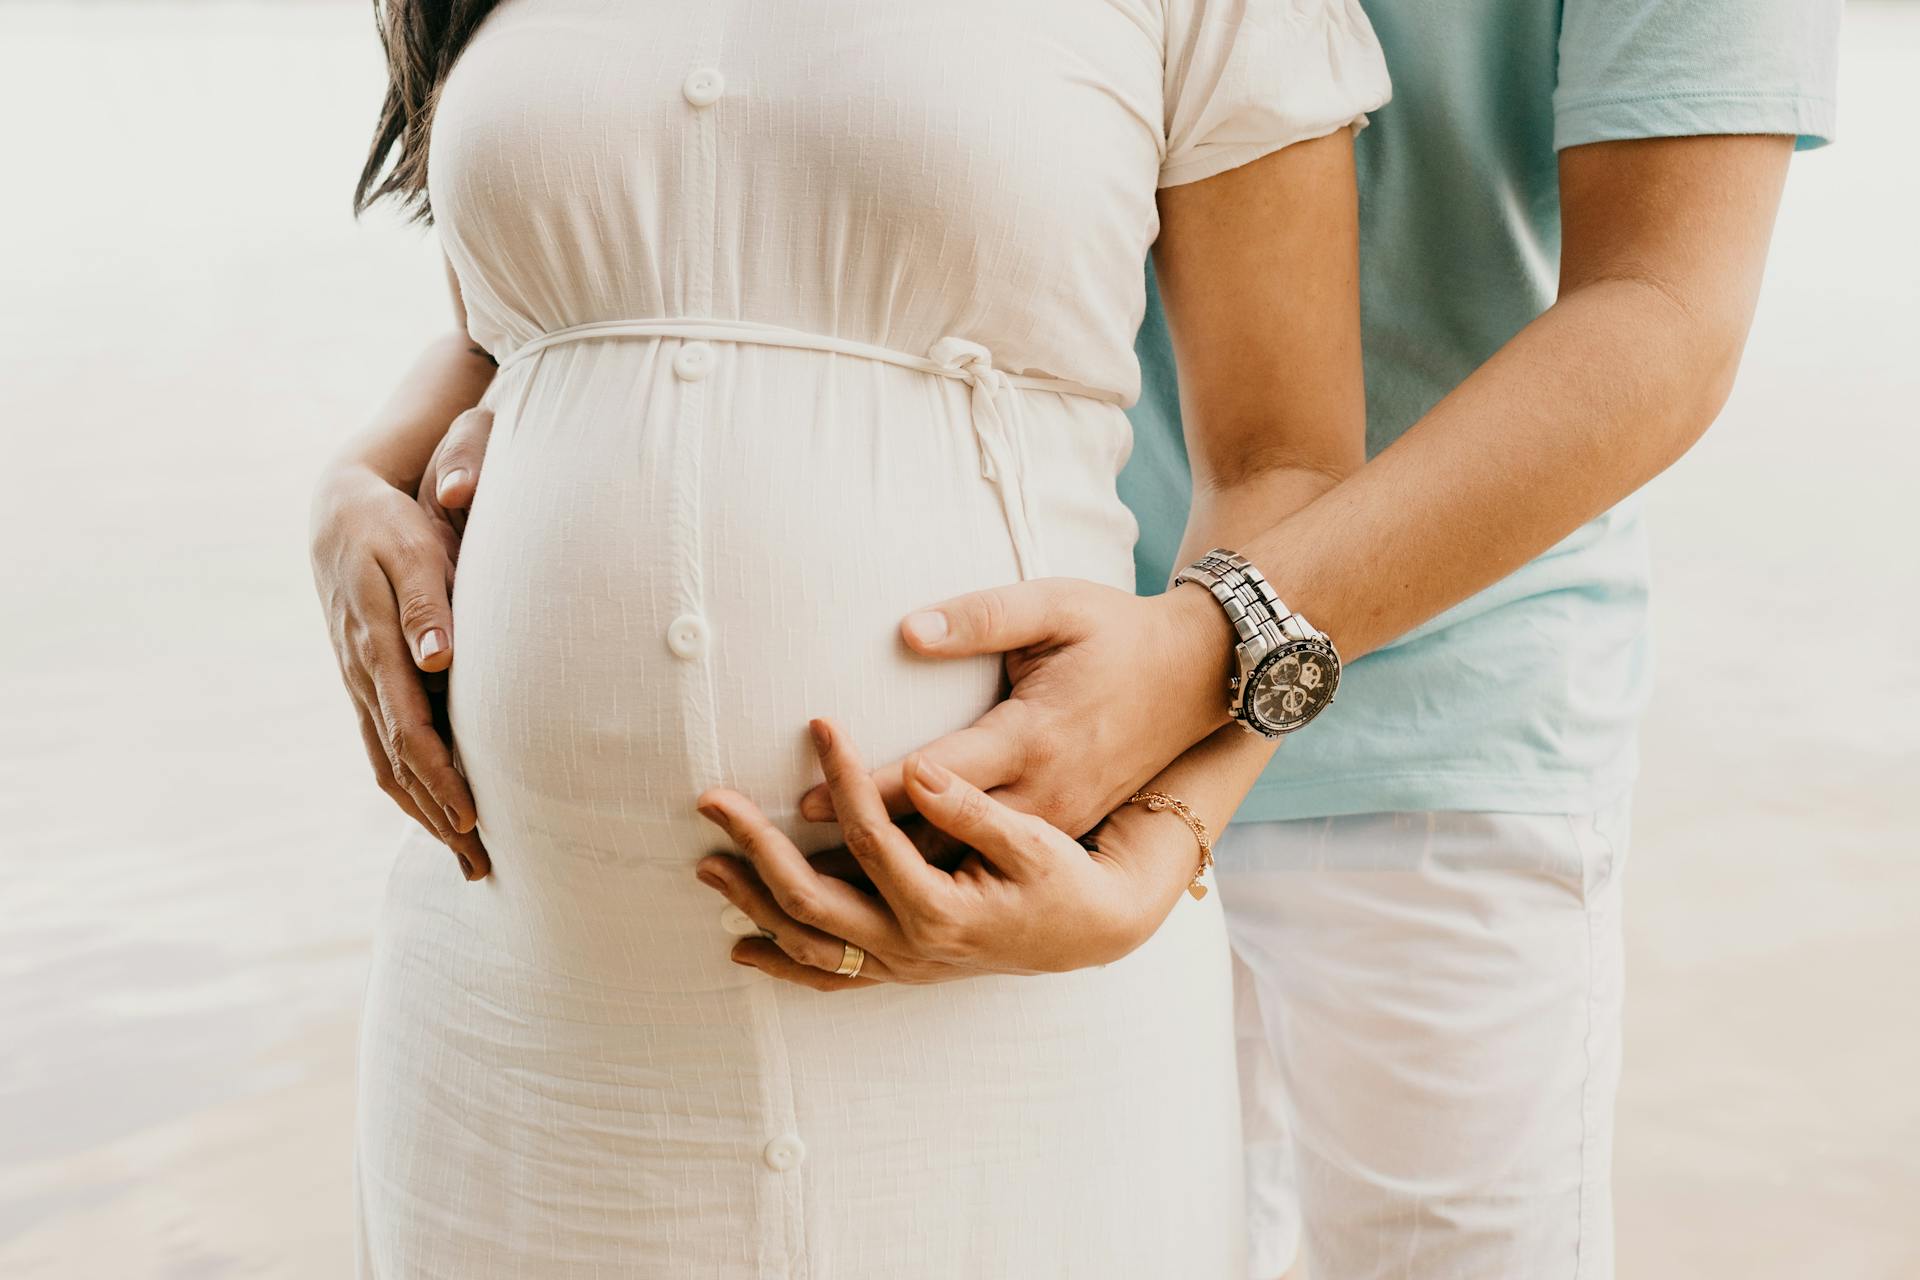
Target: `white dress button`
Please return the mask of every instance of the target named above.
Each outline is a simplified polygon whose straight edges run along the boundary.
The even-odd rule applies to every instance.
[[[751,937],[759,935],[760,927],[749,915],[737,907],[730,905],[722,911],[720,918],[723,929],[728,933],[737,937]]]
[[[673,358],[672,365],[675,374],[681,379],[687,381],[698,381],[705,378],[712,369],[714,362],[713,348],[707,343],[695,341],[685,344]]]
[[[791,1134],[778,1137],[768,1142],[763,1150],[763,1158],[768,1167],[779,1172],[784,1172],[792,1169],[801,1163],[805,1155],[805,1148],[800,1138]]]
[[[719,71],[709,68],[701,68],[689,74],[683,84],[683,94],[688,102],[698,108],[703,108],[718,100],[724,92],[725,82]]]
[[[700,656],[705,651],[708,629],[705,620],[697,615],[687,614],[676,618],[669,624],[666,635],[668,646],[672,652],[681,658],[691,660]]]

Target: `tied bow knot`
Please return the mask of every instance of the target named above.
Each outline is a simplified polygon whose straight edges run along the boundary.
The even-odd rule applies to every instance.
[[[1028,579],[1040,575],[1040,556],[1022,482],[1022,459],[1011,429],[1010,379],[993,364],[990,351],[979,343],[950,335],[937,341],[929,350],[928,359],[950,375],[966,381],[970,391],[971,416],[981,460],[981,473],[997,490],[1010,533],[1021,579]]]
[[[954,336],[947,336],[937,341],[929,350],[929,358],[943,368],[959,375],[974,385],[984,384],[996,391],[1007,385],[1006,376],[994,367],[989,350],[981,344]]]

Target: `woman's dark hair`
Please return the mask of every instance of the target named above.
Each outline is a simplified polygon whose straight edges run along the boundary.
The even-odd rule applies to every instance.
[[[357,216],[384,198],[394,197],[413,219],[431,222],[432,216],[427,188],[428,145],[435,106],[448,73],[484,18],[497,6],[500,0],[374,0],[375,17],[388,67],[389,82],[369,153],[354,191],[354,211]]]

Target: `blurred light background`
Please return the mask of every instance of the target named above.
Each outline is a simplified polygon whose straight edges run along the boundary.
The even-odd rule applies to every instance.
[[[350,1269],[349,1159],[354,1029],[372,917],[402,821],[370,783],[306,576],[306,496],[323,457],[362,423],[447,311],[432,239],[385,216],[356,226],[346,207],[383,79],[367,5],[356,0],[0,2],[0,1277],[336,1278]],[[1920,1277],[1920,702],[1920,255],[1913,218],[1920,203],[1920,5],[1853,4],[1845,36],[1840,146],[1797,159],[1739,391],[1705,444],[1654,489],[1661,681],[1649,723],[1629,883],[1630,999],[1617,1174],[1622,1278]]]

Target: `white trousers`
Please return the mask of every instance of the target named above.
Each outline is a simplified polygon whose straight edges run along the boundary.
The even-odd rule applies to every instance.
[[[1234,826],[1221,841],[1218,879],[1233,943],[1248,1181],[1251,1278],[1272,1280],[1303,1256],[1308,1280],[1605,1280],[1612,1275],[1611,1151],[1623,988],[1620,885],[1629,815],[1627,803],[1587,816],[1432,812],[1369,815]]]

